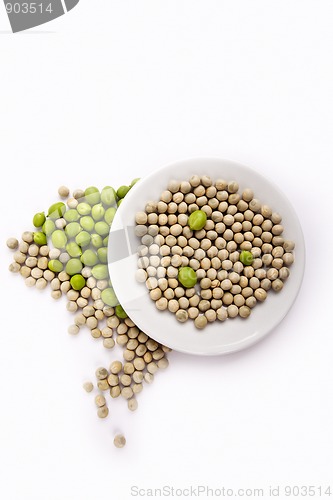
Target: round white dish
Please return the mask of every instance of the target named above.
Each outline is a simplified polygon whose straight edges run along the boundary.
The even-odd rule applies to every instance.
[[[235,352],[248,347],[259,341],[281,322],[293,304],[300,288],[304,272],[305,258],[305,250],[302,230],[296,214],[288,199],[275,185],[254,170],[232,161],[215,158],[197,158],[173,163],[153,172],[135,185],[124,199],[117,212],[110,231],[108,254],[109,271],[112,284],[119,301],[129,316],[142,331],[157,341],[173,349],[187,353],[201,355],[216,355]],[[281,214],[284,228],[284,237],[295,242],[295,261],[291,268],[290,275],[282,291],[278,293],[270,291],[265,302],[257,305],[248,319],[236,318],[210,324],[203,330],[196,330],[192,319],[182,324],[177,321],[174,315],[168,311],[159,312],[150,298],[145,285],[136,281],[137,259],[136,251],[140,241],[134,235],[135,217],[136,211],[142,211],[149,200],[158,200],[161,192],[167,188],[168,183],[171,179],[188,180],[193,174],[208,175],[214,180],[218,178],[238,181],[241,190],[247,187],[253,189],[256,198]]]

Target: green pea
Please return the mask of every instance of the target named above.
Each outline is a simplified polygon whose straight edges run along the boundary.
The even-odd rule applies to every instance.
[[[64,219],[68,222],[72,222],[76,221],[81,217],[76,209],[69,209],[69,211],[68,209],[64,215]]]
[[[47,219],[43,225],[43,228],[42,226],[43,231],[47,236],[51,236],[51,235],[54,231],[56,228],[54,221],[50,219]]]
[[[119,207],[123,201],[123,199],[119,199],[117,202],[117,206]]]
[[[33,225],[37,228],[42,227],[45,222],[46,219],[44,211],[40,213],[36,213],[33,218]]]
[[[77,211],[80,215],[84,216],[89,215],[91,211],[91,207],[88,203],[82,202],[80,203],[79,203],[77,207]]]
[[[93,230],[95,222],[94,221],[92,217],[88,216],[83,216],[85,217],[81,217],[80,222],[81,225],[84,230],[89,232]]]
[[[81,257],[81,262],[86,266],[93,266],[97,264],[98,260],[98,258],[96,254],[93,250],[89,249],[88,249],[84,251]]]
[[[190,214],[188,221],[188,224],[191,230],[197,231],[203,229],[205,225],[207,220],[207,216],[205,212],[202,210],[196,210]]]
[[[124,186],[120,186],[117,191],[117,197],[120,199],[124,198],[129,191],[130,189],[130,187],[128,186],[122,185]]]
[[[113,221],[114,217],[116,213],[116,208],[112,207],[111,207],[106,210],[104,217],[105,222],[110,225]]]
[[[140,182],[140,178],[137,178],[133,179],[130,185],[130,188],[134,186],[139,180]]]
[[[72,222],[68,224],[67,224],[65,228],[65,231],[67,235],[69,238],[73,238],[79,234],[82,229],[81,225],[77,222]]]
[[[89,245],[91,240],[91,237],[89,233],[85,231],[81,231],[75,238],[75,242],[81,247],[84,247]]]
[[[80,260],[75,258],[72,258],[67,262],[65,270],[67,274],[72,275],[74,275],[80,273],[83,267],[83,266]]]
[[[104,237],[103,244],[106,248],[107,246],[108,248],[109,237],[108,235],[105,239]]]
[[[93,247],[98,248],[102,247],[103,245],[103,241],[101,236],[97,234],[92,234],[91,237],[91,243]]]
[[[66,245],[66,250],[68,254],[72,257],[79,257],[82,255],[82,251],[78,244],[75,242],[71,242]]]
[[[109,226],[106,222],[100,221],[95,224],[95,229],[96,233],[102,236],[105,236],[109,234]]]
[[[73,289],[78,291],[82,289],[85,286],[86,282],[84,278],[81,274],[77,274],[73,276],[72,276],[70,280],[70,283]]]
[[[105,205],[110,206],[116,203],[116,193],[114,189],[110,186],[107,186],[103,188],[101,192],[101,200],[104,204]]]
[[[111,307],[115,307],[119,303],[114,291],[112,288],[105,288],[101,293],[101,298],[103,302],[107,305]]]
[[[55,230],[52,234],[51,241],[52,239],[52,243],[55,248],[61,249],[65,248],[65,247],[67,243],[67,237],[64,231],[62,230]]]
[[[33,236],[34,240],[34,242],[38,245],[42,246],[47,244],[47,239],[45,233],[41,232],[35,232]]]
[[[254,258],[251,252],[249,251],[243,250],[240,254],[239,260],[240,260],[243,265],[251,265],[253,262]]]
[[[90,204],[90,205],[94,205],[100,202],[100,193],[98,189],[98,188],[91,186],[93,187],[88,187],[85,191],[85,196],[86,202]]]
[[[115,307],[115,312],[117,317],[123,319],[127,318],[128,316],[121,305],[120,304]]]
[[[190,288],[194,287],[197,282],[197,278],[196,273],[191,267],[183,267],[179,269],[178,277],[178,281],[186,288]]]
[[[95,221],[99,221],[104,217],[105,211],[105,210],[102,204],[100,203],[98,204],[93,206],[92,209],[91,213],[93,218]]]
[[[59,273],[60,272],[63,270],[63,265],[59,260],[53,259],[48,262],[48,267],[51,271]]]
[[[97,254],[98,258],[101,263],[106,264],[107,262],[108,252],[107,247],[102,247],[97,250]]]
[[[104,279],[108,278],[108,269],[107,265],[102,264],[98,264],[94,266],[91,271],[94,278],[99,279]]]
[[[54,220],[63,217],[66,211],[66,205],[62,202],[57,202],[50,206],[49,210],[48,211],[48,217],[49,217]]]

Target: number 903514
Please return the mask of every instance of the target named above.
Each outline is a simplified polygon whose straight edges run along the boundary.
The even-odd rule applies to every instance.
[[[41,3],[13,3],[8,2],[6,5],[6,10],[8,14],[13,14],[11,13],[20,14],[18,13],[25,14],[41,14],[45,12],[52,13],[53,11],[51,3],[44,5]]]

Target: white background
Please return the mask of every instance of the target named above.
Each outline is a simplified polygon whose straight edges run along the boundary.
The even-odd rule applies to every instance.
[[[0,343],[1,424],[0,431],[0,498],[6,500],[93,500],[97,498],[130,499],[130,485],[147,487],[203,485],[245,488],[275,485],[333,485],[332,303],[331,280],[332,245],[331,186],[333,115],[333,30],[333,5],[331,1],[204,0],[82,0],[74,10],[50,24],[22,34],[11,35],[4,8],[0,7],[0,117],[2,315]],[[292,201],[303,226],[307,250],[306,274],[299,297],[285,320],[267,339],[249,350],[234,355],[207,359],[172,353],[168,370],[157,375],[155,382],[140,395],[138,412],[129,413],[123,400],[110,401],[110,419],[102,422],[96,418],[93,397],[82,390],[82,382],[93,377],[95,367],[109,362],[112,356],[83,331],[79,338],[68,338],[67,327],[71,320],[64,303],[53,302],[48,294],[26,289],[20,277],[8,274],[10,255],[4,245],[6,238],[30,228],[32,213],[47,208],[61,183],[74,188],[90,185],[122,184],[176,159],[200,156],[221,156],[250,165],[277,183]],[[114,432],[123,431],[129,441],[123,450],[115,449],[112,443]]]

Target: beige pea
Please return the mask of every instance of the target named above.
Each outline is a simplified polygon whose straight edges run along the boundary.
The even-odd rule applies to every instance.
[[[78,204],[78,200],[77,200],[74,198],[69,198],[66,203],[67,203],[67,205],[69,209],[73,209],[77,208]]]
[[[26,254],[28,253],[29,245],[27,242],[21,241],[18,246],[18,250],[22,253]]]
[[[250,316],[251,312],[251,311],[250,307],[246,306],[247,305],[242,305],[239,309],[239,316],[242,318],[246,318]]]
[[[115,447],[119,448],[123,448],[125,446],[126,442],[126,441],[125,437],[121,434],[117,434],[114,439],[114,443]]]
[[[86,319],[83,314],[79,314],[75,316],[74,321],[77,326],[82,326],[86,323]]]
[[[110,391],[110,395],[112,398],[116,398],[120,396],[121,392],[120,386],[118,384],[117,386],[111,387]]]
[[[153,362],[148,363],[147,366],[147,370],[150,374],[154,374],[158,371],[158,367],[156,363],[152,361]]]
[[[69,196],[70,190],[69,191],[68,187],[64,186],[60,186],[58,189],[58,193],[61,198],[67,198]]]
[[[205,328],[208,322],[207,318],[203,315],[198,315],[194,321],[194,323],[196,328],[201,329]]]
[[[103,367],[100,367],[96,369],[95,374],[97,379],[100,380],[107,379],[109,373],[107,369]]]
[[[154,380],[154,375],[148,372],[146,374],[145,372],[144,378],[145,382],[149,384],[153,382]]]
[[[179,322],[183,323],[187,321],[188,319],[188,315],[187,311],[183,309],[179,309],[176,313],[176,318]]]
[[[99,310],[95,311],[95,317],[98,321],[102,321],[105,317],[104,312],[98,309]]]
[[[113,387],[119,385],[119,379],[118,375],[111,373],[108,377],[107,379],[109,386]]]
[[[36,288],[40,290],[45,289],[47,285],[47,281],[42,277],[42,278],[37,279],[36,284]]]
[[[143,386],[140,382],[139,384],[133,384],[132,389],[134,394],[138,394],[138,393],[142,392]]]
[[[110,371],[111,373],[116,375],[118,374],[122,371],[123,367],[121,361],[115,361],[111,363],[110,367]]]
[[[144,378],[142,371],[135,371],[132,376],[133,381],[138,384],[142,382]]]
[[[61,298],[62,294],[61,290],[53,290],[51,293],[51,297],[56,300],[59,300]]]
[[[60,284],[60,288],[61,292],[65,294],[70,290],[71,286],[69,281],[65,282],[63,282]]]
[[[108,406],[103,406],[99,408],[98,407],[97,414],[99,418],[106,418],[108,416],[109,412],[108,408],[106,407]]]
[[[276,280],[272,281],[272,289],[277,292],[281,291],[283,287],[283,281],[279,279],[274,279]]]
[[[55,291],[56,290],[60,290],[60,280],[58,278],[54,278],[50,283],[51,289]],[[34,269],[32,272],[32,276],[33,274]],[[42,273],[42,272],[40,269],[39,271]],[[42,276],[38,276],[39,278],[40,277]],[[33,276],[36,277],[37,277],[37,276]]]
[[[127,400],[132,398],[133,396],[133,391],[131,387],[126,386],[121,389],[121,396],[125,399]]]
[[[141,371],[145,369],[146,364],[143,358],[139,357],[138,357],[133,360],[133,365],[132,365],[135,369],[135,370],[133,369],[132,373],[133,375],[134,371]]]
[[[120,322],[119,318],[116,316],[112,316],[107,319],[107,326],[111,328],[117,328],[119,326]]]
[[[97,339],[101,337],[101,330],[99,328],[96,328],[92,329],[90,333],[93,338]]]
[[[102,379],[104,380],[99,380],[97,384],[97,386],[101,391],[105,391],[110,389],[110,387],[108,383],[107,379]]]
[[[31,244],[33,245],[30,245],[28,249],[28,253],[31,257],[35,257],[37,256],[39,252],[39,247],[35,244]],[[36,263],[37,265],[37,262]]]
[[[216,310],[217,318],[218,320],[223,322],[224,321],[227,319],[228,315],[227,309],[226,309],[222,307]]]
[[[293,264],[294,260],[294,255],[291,253],[288,252],[284,254],[282,258],[285,266],[291,266]]]
[[[31,243],[33,242],[33,233],[29,231],[25,231],[22,235],[22,239],[24,242]]]
[[[106,400],[104,396],[105,395],[100,394],[95,397],[95,403],[97,407],[102,407],[106,405]]]
[[[9,271],[13,273],[18,273],[21,269],[21,265],[19,263],[15,262],[14,262],[9,265]],[[25,265],[24,267],[26,267]]]
[[[76,335],[78,334],[80,329],[78,325],[74,324],[68,327],[68,333],[71,335]]]
[[[128,336],[125,334],[121,334],[123,335],[118,335],[116,339],[117,344],[121,346],[125,346],[127,344],[128,340]]]
[[[92,391],[94,387],[92,383],[90,382],[85,382],[83,385],[83,389],[87,392],[89,393],[92,392]]]
[[[233,318],[237,316],[239,310],[237,306],[233,304],[230,304],[227,309],[228,315],[229,318]]]
[[[163,348],[159,348],[155,351],[154,351],[152,355],[153,355],[153,359],[157,361],[158,360],[164,357],[165,355],[164,351],[161,349]]]
[[[73,301],[69,301],[66,306],[66,309],[70,312],[76,312],[78,308],[77,303]]]
[[[85,195],[83,190],[79,189],[77,189],[73,191],[73,196],[76,200],[80,200],[83,199]]]
[[[257,300],[261,302],[263,302],[267,297],[267,293],[265,289],[261,288],[257,288],[254,292],[254,295]]]
[[[166,369],[169,365],[169,362],[167,358],[163,358],[161,359],[157,362],[158,368],[162,369]]]
[[[282,267],[279,271],[279,278],[283,281],[287,279],[289,277],[290,273],[289,269],[286,267]]]
[[[145,362],[147,363],[151,362],[153,358],[152,359],[152,355],[151,352],[146,352],[143,357]]]
[[[217,315],[216,311],[212,309],[207,309],[209,310],[205,311],[205,316],[208,322],[214,322],[216,320],[217,316]]]
[[[138,407],[138,403],[136,399],[134,398],[132,398],[128,400],[128,409],[131,411],[135,411]]]
[[[283,244],[283,247],[285,251],[289,253],[290,252],[295,249],[295,243],[293,241],[289,240],[285,240]]]
[[[126,346],[128,350],[135,351],[135,350],[138,346],[139,344],[137,340],[137,339],[130,338]]]
[[[19,243],[17,239],[12,237],[12,238],[7,239],[6,243],[8,248],[12,249],[13,250],[17,249],[19,245]]]
[[[26,255],[23,253],[19,251],[18,251],[14,253],[13,258],[16,263],[20,264],[24,264],[26,260]],[[31,267],[30,265],[29,267]]]
[[[112,349],[115,345],[115,341],[111,338],[104,338],[103,340],[103,344],[104,348],[108,349]]]
[[[131,377],[128,375],[127,374],[123,374],[122,376],[121,374],[120,381],[123,386],[130,386],[131,382]]]

